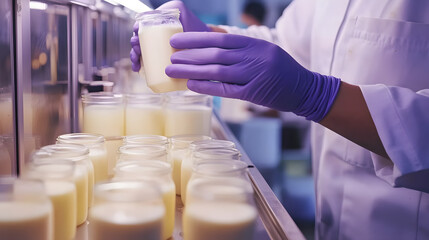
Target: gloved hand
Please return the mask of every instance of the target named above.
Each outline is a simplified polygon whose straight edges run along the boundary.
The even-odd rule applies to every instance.
[[[182,1],[170,1],[165,3],[156,9],[171,9],[178,8],[180,12],[180,17],[179,19],[182,24],[184,32],[196,31],[199,32],[207,32],[212,30],[189,10]],[[138,72],[141,66],[140,60],[141,56],[141,51],[139,43],[138,35],[139,25],[137,21],[133,27],[134,35],[131,37],[130,42],[132,48],[130,52],[130,58],[132,62],[132,71]]]
[[[241,99],[282,111],[291,111],[310,120],[318,122],[327,114],[337,94],[340,83],[339,79],[309,71],[296,62],[291,56],[278,46],[263,40],[238,35],[219,33],[206,33],[191,32],[174,34],[170,41],[171,46],[177,49],[184,49],[173,54],[171,58],[172,65],[167,66],[166,73],[169,77],[190,79],[188,83],[188,88],[196,92],[224,97]]]

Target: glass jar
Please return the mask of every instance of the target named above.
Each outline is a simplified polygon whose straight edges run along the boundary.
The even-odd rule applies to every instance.
[[[0,239],[27,240],[53,240],[53,212],[51,202],[47,196],[42,181],[21,179],[17,179],[10,177],[0,177]]]
[[[182,90],[187,90],[187,80],[171,78],[165,74],[165,68],[171,64],[170,57],[177,50],[171,47],[170,42],[170,37],[176,33],[183,32],[182,26],[179,20],[180,13],[179,9],[164,9],[160,10],[148,11],[136,15],[136,20],[139,24],[139,30],[138,34],[139,38],[142,58],[142,70],[144,67],[144,76],[148,86],[153,92],[158,93]]]
[[[83,223],[86,221],[88,213],[88,207],[92,205],[94,180],[94,171],[92,163],[89,157],[89,149],[83,145],[75,144],[56,144],[54,145],[48,145],[35,152],[33,156],[33,161],[36,163],[43,162],[49,160],[55,160],[60,159],[74,162],[76,170],[74,178],[77,194],[77,226]]]
[[[164,112],[165,114],[165,136],[169,137],[186,134],[210,135],[211,131],[211,121],[213,105],[212,102],[212,97],[207,95],[182,95],[169,95],[166,99],[166,103]]]
[[[163,102],[163,96],[159,94],[127,94],[126,97],[125,122],[125,135],[141,134],[145,134],[164,135],[164,125]]]
[[[86,146],[89,150],[89,157],[93,165],[94,169],[94,179],[95,183],[102,181],[108,180],[108,163],[107,150],[105,144],[105,139],[103,135],[96,134],[78,133],[73,133],[69,134],[60,135],[57,139],[57,143],[74,144],[80,144]]]
[[[102,134],[106,137],[119,136],[123,136],[125,131],[124,99],[122,94],[119,94],[107,92],[98,92],[96,93],[90,93],[82,95],[83,109],[83,132],[88,133]]]
[[[248,240],[254,239],[254,235],[258,213],[253,200],[253,189],[247,182],[241,179],[236,179],[232,181],[228,179],[210,178],[212,179],[203,179],[189,186],[189,198],[183,216],[183,233],[187,240],[194,240],[205,239],[212,240],[216,239],[229,240]]]
[[[176,194],[179,195],[181,194],[181,171],[182,161],[188,154],[189,149],[189,145],[194,141],[207,140],[211,139],[211,137],[202,135],[179,135],[171,137],[170,142],[170,155],[173,168],[173,178],[176,188]]]
[[[107,149],[108,161],[108,169],[109,177],[112,177],[114,174],[114,168],[116,165],[118,154],[119,148],[122,146],[123,142],[123,137],[121,136],[116,136],[112,137],[106,137],[106,141],[105,144]]]
[[[97,240],[150,239],[161,239],[165,209],[162,200],[160,190],[153,185],[144,182],[128,181],[113,181],[102,183],[96,185],[94,191],[94,204],[90,211],[89,219],[90,220],[89,228],[90,240]]]
[[[166,212],[163,222],[163,239],[167,239],[171,237],[174,229],[175,211],[176,196],[175,191],[175,186],[172,177],[172,171],[171,166],[167,163],[159,161],[127,161],[119,163],[115,169],[115,179],[126,180],[140,180],[154,183],[154,184],[160,188]]]
[[[197,165],[201,163],[213,163],[207,166],[215,168],[212,171],[214,175],[219,174],[223,174],[224,171],[226,175],[230,173],[228,171],[234,170],[232,174],[239,173],[244,175],[242,176],[247,176],[247,164],[243,162],[235,160],[234,158],[226,155],[221,155],[212,154],[208,155],[210,158],[197,159],[190,165],[186,165],[182,164],[182,169],[181,190],[182,194],[181,196],[183,204],[187,203],[186,202],[186,197],[188,186],[195,172]],[[217,149],[217,151],[224,151],[233,153],[235,151],[239,152],[235,149]],[[209,168],[204,170],[210,174],[211,173]],[[227,167],[222,165],[227,164]],[[213,153],[217,153],[214,150]]]
[[[169,142],[167,137],[159,135],[155,135],[143,134],[141,135],[128,135],[124,137],[123,141],[123,145],[159,145],[168,147]]]
[[[169,163],[168,160],[167,153],[167,149],[165,146],[155,145],[124,145],[119,148],[118,159],[118,164],[119,162],[128,161],[142,161],[155,160]]]
[[[75,163],[70,161],[58,159],[45,160],[47,161],[32,162],[27,165],[26,170],[23,175],[23,178],[28,179],[35,179],[43,181],[46,192],[50,199],[53,207],[53,212],[54,220],[53,224],[54,228],[54,240],[69,240],[74,239],[76,232],[77,202],[76,187],[73,178],[75,171]]]

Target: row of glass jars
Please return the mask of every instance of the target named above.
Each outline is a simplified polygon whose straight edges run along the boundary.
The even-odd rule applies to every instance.
[[[171,138],[171,148],[164,136],[129,136],[124,138],[124,146],[120,148],[115,173],[114,182],[98,184],[94,189],[95,203],[90,212],[90,225],[91,239],[126,239],[138,236],[149,236],[161,228],[160,238],[152,239],[167,239],[172,235],[174,227],[175,199],[176,186],[183,188],[184,184],[174,185],[172,178],[172,169],[179,169],[181,174],[185,162],[192,161],[193,174],[185,191],[189,197],[187,201],[184,216],[184,225],[185,239],[201,239],[206,234],[217,236],[216,233],[226,234],[227,239],[250,239],[256,217],[256,211],[252,203],[252,189],[246,178],[247,164],[237,160],[240,156],[233,143],[228,141],[214,140],[200,136],[178,136]],[[92,194],[93,162],[89,160],[89,150],[82,146],[61,143],[56,145],[46,146],[35,154],[32,164],[27,168],[28,172],[24,176],[43,180],[52,203],[55,222],[53,228],[56,239],[68,239],[75,231],[75,226],[85,222],[88,206],[91,206]],[[246,210],[238,213],[248,218],[235,219],[239,222],[229,221],[229,211],[219,211],[201,215],[201,208],[210,206],[226,209],[233,205],[233,209],[239,209],[242,204]],[[207,222],[219,218],[226,221],[212,227],[213,231],[199,232],[200,227],[208,227]],[[173,167],[178,160],[173,160],[177,154],[184,157],[179,167]],[[135,191],[141,187],[141,182],[156,188],[152,191],[145,185],[144,190]],[[208,201],[215,205],[200,205]],[[148,207],[141,203],[148,200]],[[74,202],[75,210],[71,207]]]
[[[129,94],[125,95],[112,93],[103,92],[101,93],[89,93],[82,96],[83,108],[83,132],[101,134],[108,137],[142,134],[147,134],[164,135],[168,137],[185,134],[194,134],[209,135],[211,128],[212,97],[205,95],[193,95],[177,94],[173,95],[151,94]]]

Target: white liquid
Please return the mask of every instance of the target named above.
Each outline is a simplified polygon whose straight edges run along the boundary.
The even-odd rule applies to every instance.
[[[51,181],[45,181],[45,188],[48,195],[51,201],[53,207],[54,225],[54,240],[70,240],[74,238],[76,233],[76,225],[77,205],[76,190],[75,186],[73,182]]]
[[[178,24],[166,25],[144,26],[140,25],[139,30],[139,38],[143,61],[143,65],[148,87],[157,93],[182,90],[187,90],[187,79],[175,79],[168,77],[165,73],[165,68],[171,64],[170,57],[176,50],[171,47],[170,42],[170,37],[176,33],[183,32],[182,26]]]
[[[169,108],[165,109],[165,136],[169,137],[177,135],[188,134],[194,134],[210,136],[211,128],[211,115],[212,111],[211,108],[202,106],[195,106],[187,108]]]
[[[172,150],[170,153],[172,161],[173,171],[172,170],[173,179],[176,189],[176,193],[177,195],[181,195],[181,170],[182,162],[183,158],[187,155],[187,150],[185,149],[183,150]]]
[[[88,214],[88,202],[89,196],[88,171],[86,167],[81,165],[79,165],[76,172],[74,177],[74,181],[76,189],[77,203],[77,214],[76,225],[79,225],[85,222]]]
[[[253,239],[253,236],[257,214],[256,210],[253,206],[243,203],[227,203],[213,202],[209,203],[197,202],[191,202],[185,209],[183,217],[183,232],[186,240],[198,240],[202,239],[207,240],[249,240]]]
[[[151,106],[140,106],[128,105],[126,109],[126,135],[148,134],[155,135],[164,135],[164,121],[163,112],[161,107]]]
[[[99,149],[91,149],[89,155],[89,157],[93,165],[94,169],[94,182],[96,183],[107,180],[108,178],[108,160],[107,151],[106,151]]]
[[[92,133],[104,135],[105,137],[116,136],[123,136],[125,131],[124,108],[122,105],[111,106],[105,105],[91,105],[84,108],[83,132],[88,133]]]
[[[93,206],[90,211],[90,239],[93,240],[159,240],[162,238],[162,220],[165,213],[162,205],[158,206],[152,205],[125,203],[103,203],[98,205]]]
[[[183,161],[182,160],[181,173],[181,196],[182,202],[185,206],[186,201],[187,191],[187,187],[190,179],[192,175],[193,169],[192,171],[193,163],[191,160],[192,159],[187,159]]]
[[[9,240],[53,240],[52,221],[52,209],[50,204],[41,204],[26,202],[0,202],[0,239]]]

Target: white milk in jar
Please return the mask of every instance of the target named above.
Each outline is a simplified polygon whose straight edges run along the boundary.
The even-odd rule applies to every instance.
[[[168,77],[165,73],[165,68],[171,64],[170,57],[176,50],[170,46],[170,37],[176,33],[184,32],[182,26],[179,20],[179,15],[180,13],[178,9],[164,9],[140,13],[136,17],[136,19],[139,23],[139,32],[138,32],[142,57],[143,66],[148,87],[152,89],[153,92],[157,93],[183,90],[187,89],[187,79],[177,79]]]

